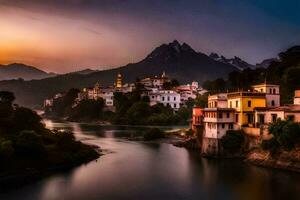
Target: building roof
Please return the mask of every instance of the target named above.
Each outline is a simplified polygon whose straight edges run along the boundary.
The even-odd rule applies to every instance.
[[[240,92],[236,92],[228,93],[227,97],[229,98],[240,97],[252,97],[261,98],[265,98],[266,94],[266,93],[257,92],[253,91],[252,92],[250,91],[242,91]]]
[[[213,108],[204,108],[204,111],[235,111],[235,109],[233,108],[223,108],[215,107]]]
[[[250,87],[259,87],[264,86],[269,87],[267,86],[272,87],[279,87],[279,85],[274,84],[262,83],[260,84],[253,85]]]
[[[261,107],[254,108],[256,109],[254,110],[261,111],[277,111],[292,112],[300,112],[300,105],[289,104],[291,105],[286,105],[273,108]]]

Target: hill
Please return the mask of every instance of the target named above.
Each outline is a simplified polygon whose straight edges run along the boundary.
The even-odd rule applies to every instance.
[[[266,61],[269,65],[266,69],[263,64],[262,66],[254,69],[249,68],[239,72],[237,71],[231,72],[225,80],[221,77],[213,81],[206,81],[203,85],[204,87],[212,92],[218,92],[235,91],[239,89],[243,89],[246,90],[251,89],[251,85],[261,83],[266,81],[269,83],[276,84],[280,85],[281,95],[281,104],[287,104],[292,103],[293,96],[296,89],[300,89],[300,46],[294,46],[283,52],[278,55],[280,59],[274,59]]]
[[[39,79],[43,79],[48,77],[53,76],[53,74],[49,74],[32,66],[30,66],[18,63],[11,63],[13,64],[4,65],[0,65],[0,80],[5,80],[18,79],[20,78],[26,80]]]
[[[102,85],[112,85],[117,74],[117,73],[122,72],[125,82],[131,82],[135,81],[137,77],[151,76],[161,74],[164,70],[167,74],[167,75],[178,80],[183,83],[195,80],[201,82],[219,77],[226,77],[229,72],[237,70],[234,66],[216,61],[212,59],[208,56],[202,53],[197,52],[185,43],[181,44],[176,40],[171,43],[162,45],[153,50],[147,57],[138,63],[134,63],[121,67],[109,70],[100,71],[87,74],[75,73],[71,73],[41,80],[21,81],[23,80],[0,81],[0,90],[8,90],[14,92],[17,97],[19,104],[24,105],[31,106],[41,105],[44,99],[49,97],[58,92],[65,91],[71,88],[79,88],[91,86],[98,82]]]

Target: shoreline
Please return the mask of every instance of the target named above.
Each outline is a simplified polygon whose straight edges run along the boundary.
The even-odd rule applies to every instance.
[[[298,148],[297,150],[293,150],[289,152],[285,151],[280,152],[275,155],[271,155],[270,153],[262,150],[255,150],[249,153],[244,161],[253,165],[262,167],[266,168],[270,168],[287,171],[300,173],[300,152]]]
[[[27,184],[32,183],[50,175],[55,174],[61,172],[65,172],[73,169],[82,165],[85,165],[91,162],[96,161],[102,156],[104,155],[101,148],[98,146],[88,144],[84,143],[86,145],[92,148],[97,152],[97,156],[90,158],[84,159],[84,160],[72,163],[66,164],[55,165],[44,168],[29,168],[11,171],[3,171],[0,175],[0,194],[5,192],[6,191],[15,189],[23,186]]]

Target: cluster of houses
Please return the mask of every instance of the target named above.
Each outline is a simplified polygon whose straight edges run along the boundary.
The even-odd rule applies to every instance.
[[[193,111],[192,128],[194,131],[201,130],[202,144],[202,149],[203,153],[210,153],[217,154],[220,150],[220,139],[225,135],[228,130],[243,130],[248,135],[256,137],[260,137],[264,134],[268,134],[268,125],[278,119],[288,119],[296,122],[300,122],[300,91],[295,91],[294,104],[281,106],[280,103],[280,89],[279,85],[263,83],[258,85],[253,85],[251,91],[240,91],[229,93],[222,93],[208,96],[208,108],[201,108],[195,107]]]
[[[164,89],[164,85],[171,82],[171,80],[164,71],[160,76],[147,77],[138,81],[139,84],[143,85],[143,89],[142,96],[148,96],[150,101],[150,106],[160,103],[166,106],[170,106],[175,112],[182,106],[184,106],[189,99],[195,99],[198,93],[199,94],[207,92],[199,87],[197,82],[194,81],[190,84],[185,85],[181,85],[170,90]],[[84,88],[79,92],[76,100],[74,106],[78,105],[79,102],[85,99],[92,99],[96,100],[100,98],[104,99],[106,111],[107,110],[115,111],[114,100],[114,95],[116,92],[127,93],[134,91],[137,83],[129,83],[123,84],[123,79],[122,74],[118,73],[115,82],[113,86],[105,87],[101,87],[99,83],[96,83],[94,87],[90,88]],[[59,93],[52,98],[48,99],[44,101],[44,107],[51,108],[53,106],[53,102],[58,98],[64,95]]]

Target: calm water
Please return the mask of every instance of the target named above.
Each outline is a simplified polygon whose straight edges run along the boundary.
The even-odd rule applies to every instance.
[[[127,141],[121,138],[132,134],[138,134],[146,128],[139,127],[122,127],[86,125],[74,123],[65,124],[48,121],[47,126],[51,128],[73,130],[76,134],[77,138],[88,143],[101,146],[107,154],[92,162],[65,173],[56,174],[16,190],[0,195],[0,199],[12,199],[33,200],[37,199],[48,200],[54,200],[58,199],[73,200],[81,199],[86,200],[98,199],[105,200],[126,199],[131,200],[164,199],[245,199],[253,200],[284,199],[300,199],[300,174],[271,170],[248,165],[239,160],[210,160],[201,158],[197,152],[193,152],[167,144],[149,144]]]

